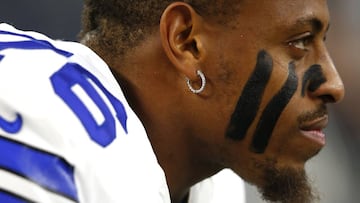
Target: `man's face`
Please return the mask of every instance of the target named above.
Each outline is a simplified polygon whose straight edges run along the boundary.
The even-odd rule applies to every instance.
[[[217,147],[218,161],[231,168],[246,180],[259,186],[269,200],[281,200],[285,202],[308,202],[307,197],[311,196],[311,191],[307,185],[306,176],[304,172],[304,165],[307,160],[318,153],[325,143],[325,136],[321,130],[327,125],[327,115],[326,104],[330,102],[336,102],[342,99],[344,92],[343,85],[333,64],[325,46],[326,33],[329,26],[329,17],[326,0],[296,0],[248,1],[241,1],[236,18],[228,25],[218,29],[212,37],[211,33],[207,45],[209,58],[204,67],[214,67],[206,69],[206,75],[215,89],[214,93],[216,102],[212,103],[210,109],[221,109],[212,114],[216,121],[209,134],[224,135],[212,140]],[[213,129],[222,129],[220,132]]]

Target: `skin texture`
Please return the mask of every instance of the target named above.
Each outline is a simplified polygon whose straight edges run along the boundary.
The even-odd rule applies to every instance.
[[[311,66],[304,74],[302,85],[302,89],[301,93],[303,97],[305,96],[306,88],[308,88],[308,90],[312,92],[316,91],[322,84],[326,82],[326,79],[322,71],[322,67],[320,65],[316,65]]]
[[[106,54],[110,50],[103,50],[99,47],[93,47],[110,65],[130,104],[143,123],[158,160],[166,175],[171,197],[174,203],[181,202],[187,194],[192,185],[214,174],[225,167],[229,167],[245,180],[259,187],[265,198],[275,201],[290,202],[310,202],[312,198],[311,189],[308,185],[304,165],[307,160],[318,153],[324,144],[309,136],[323,129],[327,121],[326,104],[341,101],[344,95],[344,87],[326,48],[324,40],[329,23],[329,14],[325,0],[245,0],[238,4],[238,13],[228,25],[222,25],[210,18],[204,18],[186,3],[178,2],[170,4],[164,11],[156,32],[149,34],[141,44],[128,51],[120,61]],[[196,89],[200,86],[201,81],[196,72],[199,68],[206,76],[207,83],[204,91],[199,94],[192,94],[187,87],[185,77],[189,78]]]
[[[260,104],[265,88],[267,85],[272,72],[273,66],[272,58],[268,54],[265,50],[258,53],[257,63],[253,72],[246,84],[237,104],[234,112],[231,119],[230,124],[227,131],[227,136],[233,139],[243,139],[248,129],[254,120]],[[241,125],[237,124],[241,123]]]
[[[287,80],[276,95],[274,96],[266,107],[262,115],[261,116],[258,124],[255,131],[252,143],[253,151],[260,153],[264,153],[270,139],[275,126],[282,112],[289,102],[297,89],[298,83],[298,79],[295,73],[295,67],[293,63],[289,63],[289,72]]]

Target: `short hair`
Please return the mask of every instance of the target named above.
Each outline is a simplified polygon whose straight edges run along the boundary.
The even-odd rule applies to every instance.
[[[126,51],[139,44],[146,36],[154,31],[154,27],[159,24],[162,13],[167,6],[176,1],[172,0],[84,0],[84,6],[82,18],[82,30],[79,37],[85,39],[85,43],[96,51],[103,50],[110,50],[113,55],[123,56]],[[234,8],[233,3],[237,0],[181,0],[186,3],[187,3],[193,7],[197,13],[203,16],[207,16],[218,17],[222,19],[229,15]]]

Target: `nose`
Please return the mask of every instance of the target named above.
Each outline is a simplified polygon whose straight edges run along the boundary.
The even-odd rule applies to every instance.
[[[319,86],[315,89],[311,90],[311,85],[308,86],[309,93],[314,97],[319,98],[325,103],[336,103],[340,101],[344,98],[345,91],[343,83],[333,62],[326,49],[325,53],[321,59],[319,65],[322,67],[323,81],[320,86]]]

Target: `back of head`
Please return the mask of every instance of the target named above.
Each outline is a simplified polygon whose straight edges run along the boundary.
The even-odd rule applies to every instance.
[[[83,40],[83,42],[97,52],[103,53],[106,52],[111,52],[115,56],[122,56],[130,49],[137,45],[149,35],[156,31],[156,27],[159,23],[162,13],[168,5],[177,1],[171,0],[85,0],[82,20],[83,26],[80,36]],[[230,12],[229,11],[232,7],[230,2],[221,0],[184,0],[182,1],[189,4],[201,15],[215,17],[226,17]],[[217,18],[218,21],[224,18]]]

